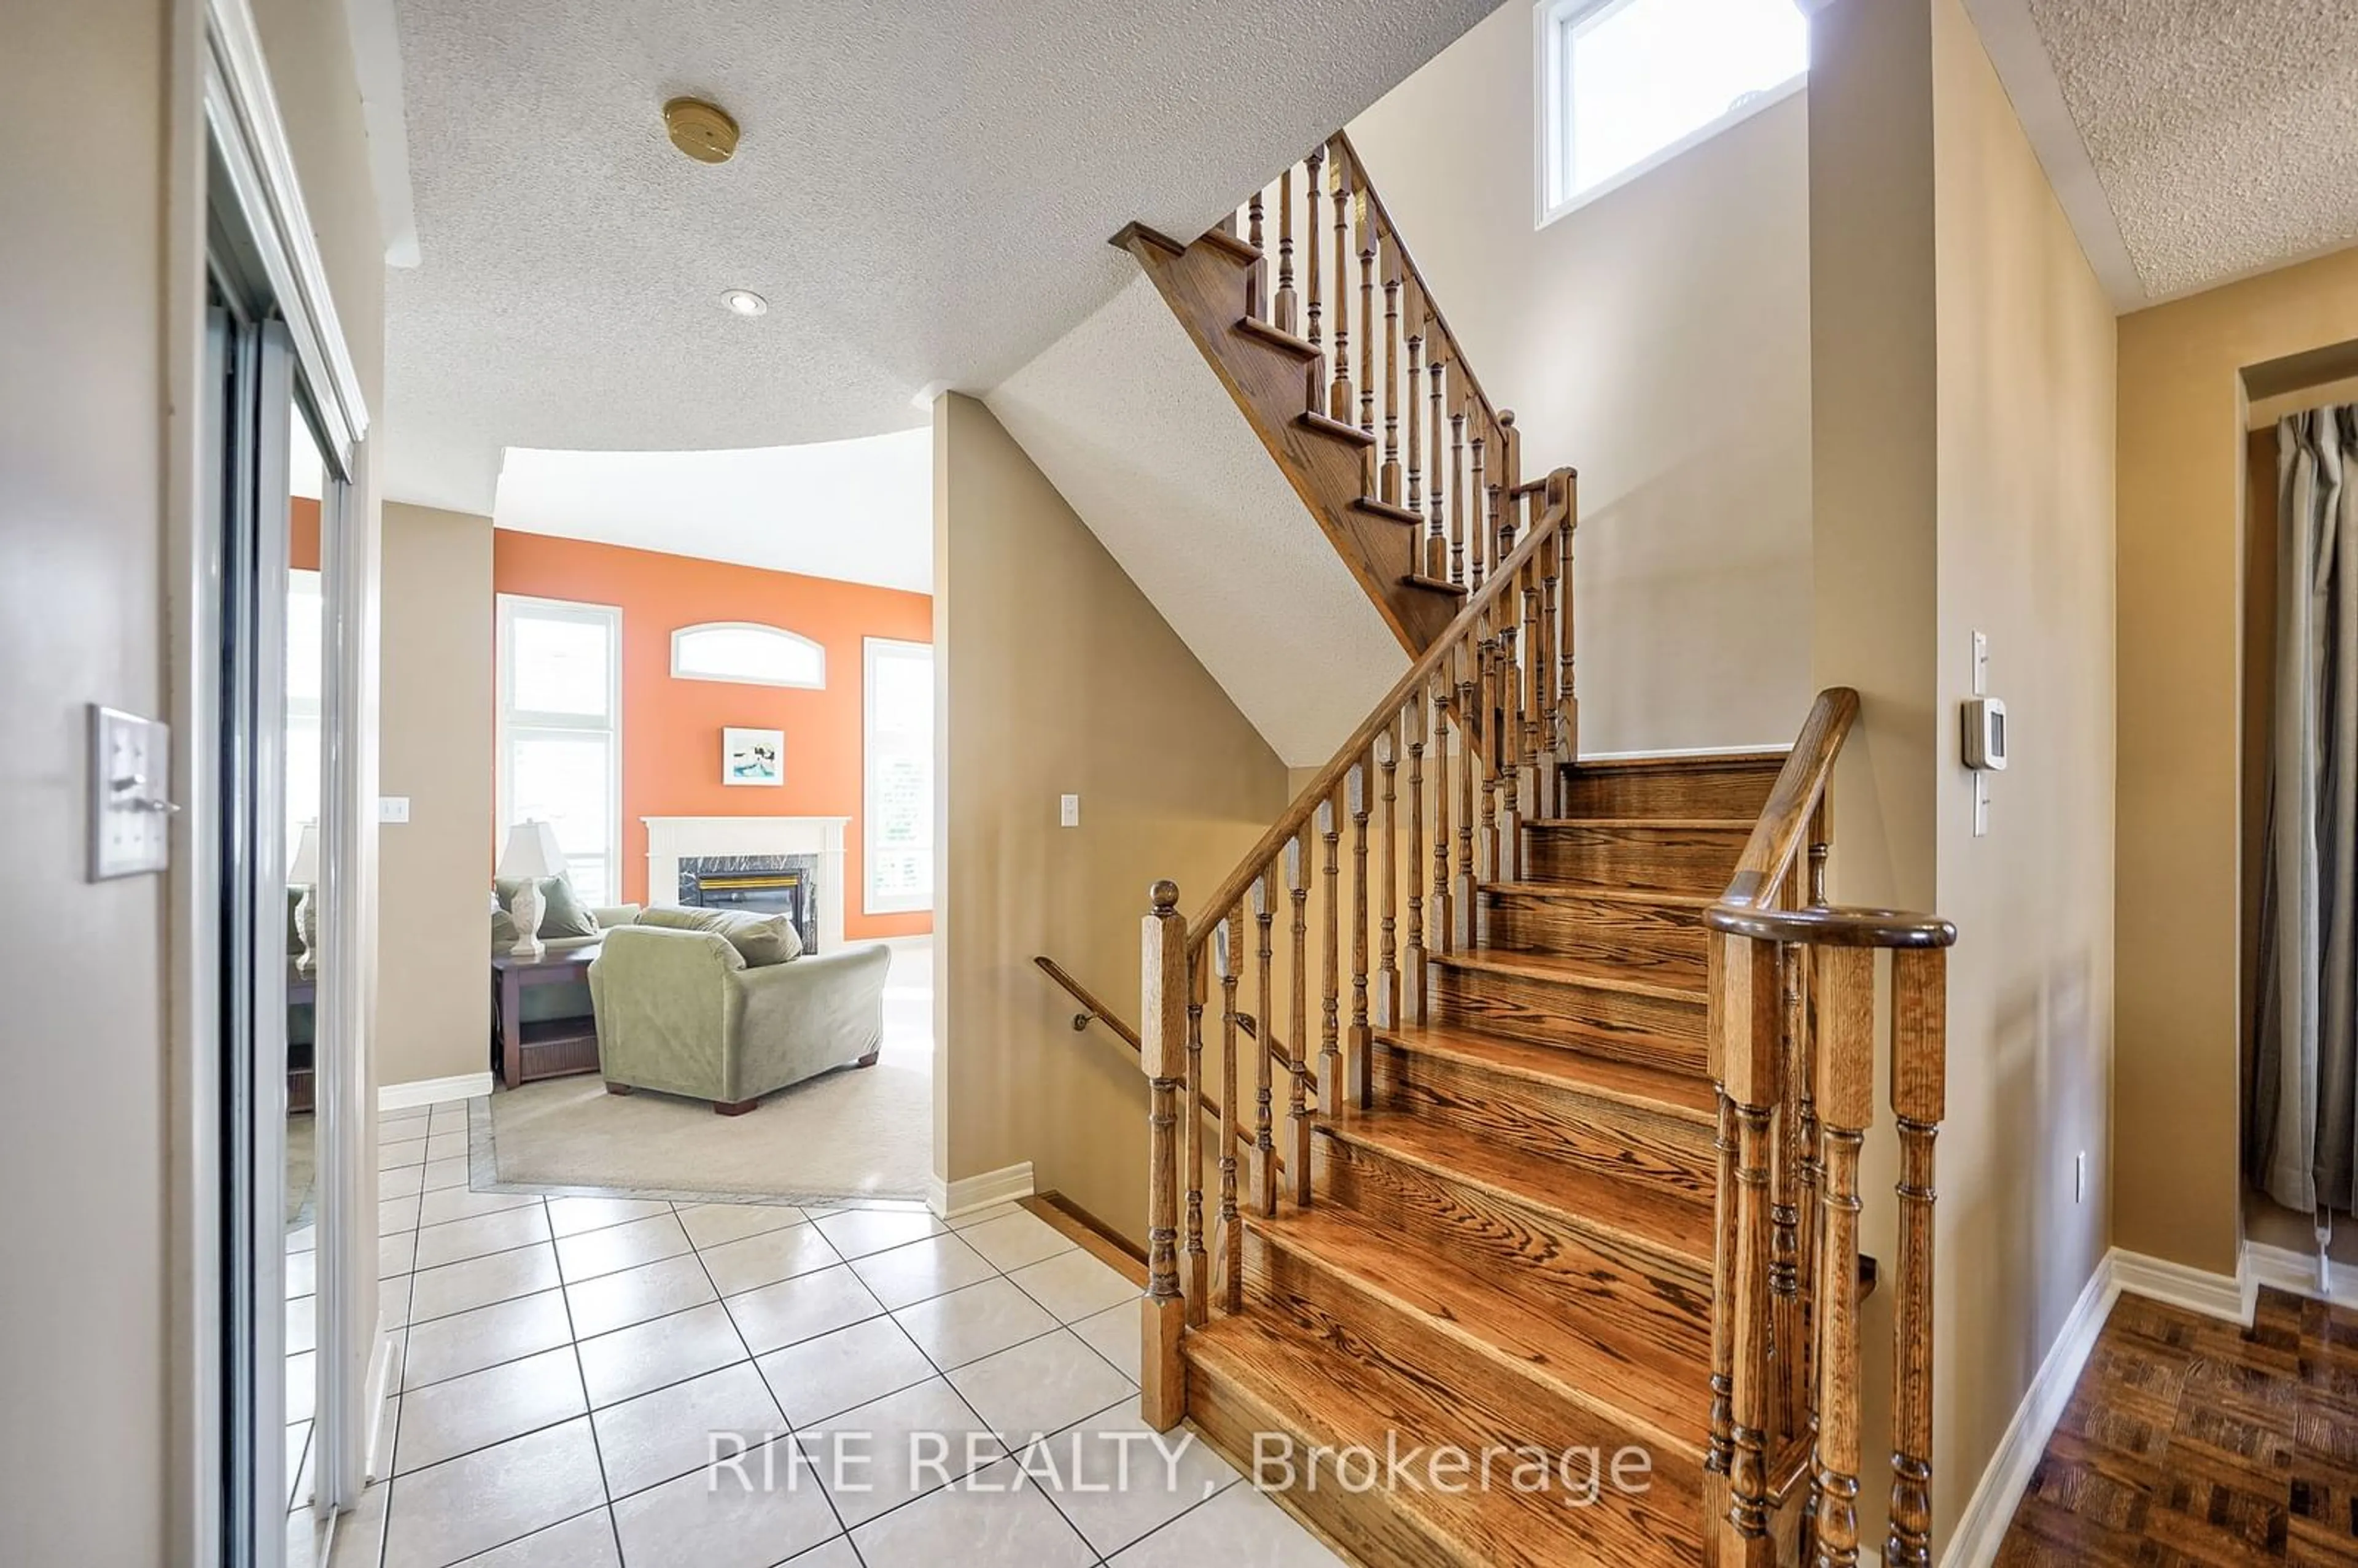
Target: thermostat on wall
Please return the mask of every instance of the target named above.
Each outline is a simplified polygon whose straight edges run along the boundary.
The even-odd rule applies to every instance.
[[[2007,764],[2006,711],[2003,700],[1978,696],[1964,702],[1963,743],[1964,765],[1975,771],[2004,771]]]

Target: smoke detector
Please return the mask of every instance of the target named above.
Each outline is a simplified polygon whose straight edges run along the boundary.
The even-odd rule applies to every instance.
[[[705,101],[685,97],[673,100],[664,106],[663,116],[670,140],[680,151],[702,163],[714,164],[728,162],[737,148],[740,134],[738,124],[722,108]]]

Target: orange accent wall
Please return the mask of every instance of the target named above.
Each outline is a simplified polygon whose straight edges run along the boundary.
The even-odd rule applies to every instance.
[[[316,499],[296,496],[289,499],[289,566],[291,569],[320,570],[321,539],[321,503]]]
[[[615,606],[622,610],[622,870],[624,899],[647,903],[645,816],[848,816],[845,897],[846,935],[871,938],[930,933],[930,913],[870,916],[862,913],[863,639],[869,635],[930,643],[933,620],[931,596],[611,546],[501,530],[493,535],[494,591]],[[670,634],[681,626],[724,620],[773,624],[822,643],[827,650],[827,687],[818,691],[671,678]],[[777,729],[784,732],[784,784],[776,788],[722,784],[719,731],[729,725]]]

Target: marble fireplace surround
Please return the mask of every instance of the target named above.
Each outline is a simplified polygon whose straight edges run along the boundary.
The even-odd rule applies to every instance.
[[[845,944],[845,838],[849,816],[651,816],[642,818],[648,831],[648,882],[651,902],[676,902],[681,860],[707,856],[813,855],[817,859],[817,923],[821,951],[840,951]]]

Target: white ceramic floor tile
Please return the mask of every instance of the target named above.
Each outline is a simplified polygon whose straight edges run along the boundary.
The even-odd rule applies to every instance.
[[[691,1249],[686,1234],[674,1215],[667,1211],[658,1216],[565,1237],[557,1243],[560,1268],[568,1284],[687,1253]]]
[[[423,1137],[427,1135],[429,1114],[425,1107],[380,1117],[379,1138],[380,1142]]]
[[[378,1233],[383,1236],[416,1229],[420,1222],[420,1200],[416,1195],[396,1195],[380,1197],[378,1217]]]
[[[414,1276],[403,1276],[379,1281],[379,1309],[382,1326],[388,1331],[407,1326],[409,1318]]]
[[[460,1185],[424,1194],[419,1214],[420,1223],[428,1227],[517,1208],[528,1207],[543,1201],[537,1195],[508,1193],[477,1193]]]
[[[660,1482],[705,1469],[716,1452],[729,1452],[723,1434],[742,1438],[745,1448],[754,1447],[784,1431],[784,1422],[759,1373],[749,1361],[598,1411],[593,1417],[611,1497],[617,1500]]]
[[[485,1447],[585,1412],[586,1405],[575,1356],[569,1346],[404,1392],[395,1454],[395,1475],[406,1475],[481,1447]]]
[[[947,1217],[945,1221],[953,1230],[962,1230],[990,1222],[1011,1214],[1023,1212],[1017,1204],[1011,1202],[989,1206],[984,1208]]]
[[[934,1377],[932,1364],[889,1316],[879,1316],[803,1341],[761,1357],[758,1365],[790,1422],[801,1428]]]
[[[1340,1568],[1343,1562],[1268,1497],[1245,1485],[1228,1487],[1109,1560],[1114,1568],[1197,1568],[1207,1563],[1225,1568]]]
[[[1134,1398],[1050,1439],[1038,1453],[1054,1465],[1057,1483],[1051,1489],[1055,1504],[1099,1553],[1111,1555],[1238,1481],[1238,1473],[1184,1428],[1155,1437],[1139,1416]]]
[[[304,1475],[314,1423],[308,1420],[288,1425],[286,1429],[285,1467],[282,1473],[288,1483],[288,1509],[299,1507],[308,1490]]]
[[[423,1191],[427,1192],[466,1186],[470,1181],[471,1162],[465,1158],[433,1160],[424,1165],[420,1178]]]
[[[850,1209],[813,1222],[845,1258],[850,1259],[907,1244],[945,1231],[947,1227],[923,1210]]]
[[[961,1568],[1078,1568],[1097,1562],[1096,1554],[1044,1496],[1008,1461],[1002,1461],[855,1530],[853,1542],[867,1568],[933,1568],[954,1562]]]
[[[671,1213],[671,1206],[665,1201],[603,1197],[557,1197],[549,1199],[548,1209],[552,1231],[560,1238],[635,1220],[654,1217]]]
[[[317,1244],[317,1224],[308,1223],[289,1229],[287,1234],[285,1250],[287,1255],[314,1251]]]
[[[359,1502],[338,1520],[329,1568],[380,1568],[390,1491],[386,1484],[367,1486]],[[290,1558],[289,1568],[305,1568],[306,1559]],[[309,1561],[316,1562],[316,1552]]]
[[[1076,1249],[1076,1243],[1030,1212],[1016,1208],[1005,1216],[960,1230],[961,1238],[1001,1271],[1011,1271]]]
[[[904,1308],[892,1315],[938,1368],[950,1368],[973,1361],[1047,1332],[1057,1326],[1055,1317],[1006,1279],[996,1279]]]
[[[702,1265],[694,1255],[684,1255],[566,1286],[577,1337],[588,1338],[712,1301],[716,1295]]]
[[[501,1301],[551,1289],[559,1283],[553,1246],[546,1243],[418,1271],[413,1278],[409,1316],[413,1325]]]
[[[376,1187],[381,1199],[401,1196],[416,1196],[423,1189],[425,1171],[422,1166],[414,1165],[394,1170],[380,1170]]]
[[[426,1158],[428,1162],[446,1160],[466,1160],[470,1153],[468,1136],[463,1130],[446,1132],[438,1129],[430,1133],[426,1142]]]
[[[524,1537],[545,1527],[599,1507],[605,1501],[596,1446],[587,1418],[525,1435],[395,1479],[387,1509],[383,1568],[436,1568]]]
[[[994,1267],[954,1234],[946,1233],[902,1247],[865,1256],[852,1261],[854,1271],[888,1309],[905,1306],[996,1277]]]
[[[701,1256],[717,1289],[725,1296],[834,1266],[841,1260],[825,1237],[812,1226],[806,1224],[773,1229],[700,1249]]]
[[[1010,1272],[1008,1278],[1065,1323],[1077,1322],[1125,1302],[1135,1302],[1142,1295],[1142,1289],[1085,1250],[1076,1249]]]
[[[847,1535],[795,1556],[783,1568],[864,1568]]]
[[[764,1568],[840,1534],[840,1528],[817,1478],[796,1463],[791,1440],[782,1437],[723,1465],[716,1474],[698,1470],[620,1500],[612,1509],[630,1568]]]
[[[1068,1330],[1059,1330],[953,1369],[947,1378],[967,1402],[1013,1446],[1019,1447],[1035,1436],[1059,1432],[1133,1394],[1130,1382]]]
[[[305,1352],[286,1357],[283,1390],[285,1406],[283,1419],[289,1423],[311,1419],[316,1412],[317,1379],[317,1352]]]
[[[785,1205],[727,1204],[680,1206],[679,1216],[694,1244],[702,1249],[757,1234],[804,1223],[807,1217],[801,1208]]]
[[[317,1296],[307,1295],[287,1302],[285,1316],[285,1350],[291,1354],[315,1349],[317,1346]]]
[[[464,1568],[622,1568],[612,1521],[607,1509],[600,1507],[466,1561]]]
[[[855,1528],[925,1492],[972,1472],[1003,1453],[1002,1446],[943,1379],[934,1379],[796,1432],[806,1455],[816,1467],[846,1526]]]
[[[1072,1331],[1134,1385],[1140,1383],[1143,1339],[1142,1309],[1137,1301],[1130,1301],[1071,1325]]]
[[[384,1279],[410,1272],[415,1265],[416,1233],[409,1230],[378,1237],[378,1278]]]
[[[784,1280],[727,1299],[728,1309],[754,1355],[759,1355],[879,1315],[884,1310],[848,1266],[841,1266]]]
[[[503,1210],[424,1227],[416,1235],[416,1267],[423,1270],[547,1241],[551,1238],[545,1209],[536,1206]]]
[[[416,1138],[391,1141],[381,1141],[378,1147],[378,1168],[382,1172],[422,1164],[426,1159],[427,1139]]]
[[[726,1310],[717,1301],[583,1341],[579,1346],[582,1372],[593,1407],[602,1407],[748,1358],[745,1346]]]
[[[366,1478],[371,1485],[388,1479],[393,1472],[397,1438],[398,1414],[401,1397],[396,1391],[386,1395],[380,1411],[371,1454],[363,1457],[368,1467]]]
[[[561,1291],[551,1290],[481,1307],[419,1325],[408,1336],[403,1371],[403,1388],[415,1389],[569,1344],[573,1334]]]
[[[286,1296],[289,1299],[314,1293],[316,1276],[316,1252],[308,1250],[289,1255],[284,1260],[283,1271]]]

